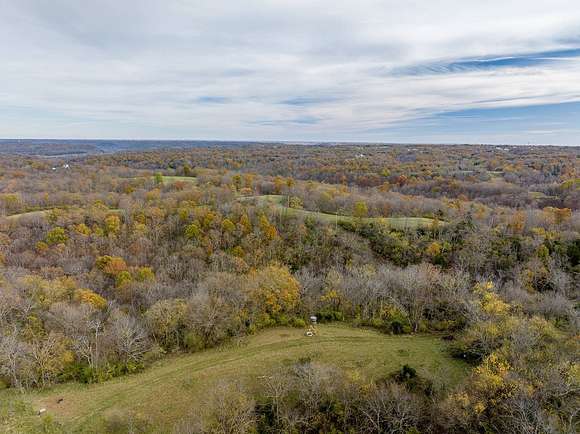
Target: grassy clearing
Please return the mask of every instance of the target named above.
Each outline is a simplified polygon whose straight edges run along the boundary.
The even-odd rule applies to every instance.
[[[259,204],[270,204],[282,211],[290,215],[296,215],[306,217],[312,217],[320,221],[328,223],[346,222],[351,222],[356,219],[351,216],[330,214],[321,212],[290,208],[284,205],[287,196],[275,195],[265,195],[263,196],[253,196],[241,198],[241,200],[248,201],[252,200]],[[403,230],[407,229],[428,228],[433,225],[434,220],[430,218],[414,217],[378,217],[374,218],[366,218],[360,219],[364,222],[381,222],[389,226],[394,229]],[[445,222],[439,221],[440,226]]]
[[[197,183],[197,179],[193,177],[179,176],[163,176],[163,182],[171,183],[178,182],[178,181],[196,184]]]
[[[10,215],[11,216],[5,216],[6,219],[10,221],[13,220],[17,220],[23,217],[42,217],[49,213],[52,210],[48,209],[50,210],[41,210],[22,213]]]
[[[43,210],[38,210],[6,216],[4,218],[9,221],[13,220],[17,220],[21,218],[44,217],[52,211],[56,210],[65,211],[79,211],[83,208],[73,207],[69,208],[63,207],[64,208],[54,207],[56,208],[51,208]],[[120,209],[116,209],[112,208],[107,211],[113,213],[120,213],[123,211]]]
[[[193,177],[179,176],[162,176],[163,183],[170,184],[177,182],[183,182],[193,184],[197,184],[197,178]],[[134,180],[153,180],[154,182],[155,176],[138,176],[134,177],[125,178],[123,179]]]
[[[93,385],[65,384],[47,391],[18,395],[5,391],[0,393],[0,401],[14,399],[22,400],[23,413],[9,421],[12,426],[28,426],[41,419],[33,412],[46,407],[48,415],[63,424],[66,432],[98,432],[105,420],[119,414],[130,415],[137,420],[146,420],[154,429],[170,429],[171,423],[188,414],[191,409],[202,404],[210,391],[219,381],[240,380],[251,388],[257,385],[259,378],[279,366],[289,365],[305,358],[336,365],[345,369],[356,370],[370,378],[378,378],[387,375],[407,363],[416,368],[420,374],[439,377],[452,386],[461,380],[467,372],[466,365],[449,357],[445,350],[445,342],[434,336],[388,336],[375,331],[334,324],[319,326],[319,336],[308,338],[301,329],[281,328],[269,329],[255,336],[246,338],[240,343],[189,355],[170,357],[138,374],[118,378],[105,383]]]
[[[546,193],[534,191],[529,191],[528,194],[532,199],[540,200],[541,199],[557,199],[557,196],[552,196],[544,194]]]

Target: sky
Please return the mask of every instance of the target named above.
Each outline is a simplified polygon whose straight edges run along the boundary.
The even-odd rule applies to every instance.
[[[580,5],[577,0],[331,0],[0,0],[0,138],[183,139],[393,142],[439,143],[554,144],[580,145]]]

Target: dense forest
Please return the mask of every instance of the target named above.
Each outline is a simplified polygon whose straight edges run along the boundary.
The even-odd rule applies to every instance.
[[[43,432],[69,432],[65,421],[18,411],[28,395],[58,388],[60,383],[102,383],[140,374],[161,361],[225,346],[275,327],[309,330],[312,315],[321,323],[339,323],[412,339],[427,335],[442,341],[449,356],[466,366],[466,376],[456,385],[422,371],[417,360],[378,376],[305,357],[274,370],[255,384],[226,380],[213,389],[203,409],[195,408],[164,429],[177,433],[242,433],[246,432],[371,433],[578,433],[580,418],[579,309],[580,269],[580,148],[562,147],[383,145],[308,146],[248,144],[55,158],[4,156],[0,163],[0,390],[0,425]],[[115,421],[106,420],[95,432],[151,432],[157,428],[146,417],[136,422],[128,415]]]

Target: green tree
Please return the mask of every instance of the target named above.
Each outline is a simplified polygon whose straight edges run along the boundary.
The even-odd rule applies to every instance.
[[[201,233],[201,230],[197,224],[193,223],[189,225],[188,225],[185,230],[185,235],[188,239],[192,240],[196,240],[200,237]]]
[[[355,203],[353,211],[353,216],[356,218],[363,218],[367,217],[368,213],[368,208],[366,202],[362,201],[360,201]]]
[[[231,233],[235,230],[235,226],[233,222],[229,219],[228,220],[227,218],[222,221],[222,227],[223,231],[227,233]]]
[[[68,237],[66,234],[65,229],[61,227],[58,227],[51,230],[47,233],[46,239],[46,243],[51,246],[53,245],[66,243],[68,241]]]
[[[151,267],[139,267],[134,273],[134,277],[136,281],[140,282],[151,281],[155,280],[155,275]]]
[[[289,198],[289,204],[290,208],[297,209],[301,209],[303,208],[303,204],[302,200],[299,197],[293,196]]]

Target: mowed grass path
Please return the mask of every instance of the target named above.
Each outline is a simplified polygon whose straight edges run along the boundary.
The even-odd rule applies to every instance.
[[[280,210],[292,215],[298,215],[306,217],[310,216],[320,221],[328,223],[333,223],[346,221],[349,222],[353,221],[355,218],[351,216],[330,214],[321,212],[290,208],[285,205],[286,196],[276,195],[265,195],[261,196],[252,196],[239,198],[243,201],[254,201],[258,204],[271,204]],[[403,230],[407,229],[428,228],[432,227],[434,220],[430,218],[416,217],[371,217],[360,219],[364,222],[382,222],[394,229]],[[446,223],[440,220],[438,225],[443,225]]]
[[[421,335],[413,336],[388,336],[372,330],[355,328],[344,325],[320,325],[318,337],[305,337],[303,329],[281,328],[269,329],[257,335],[246,338],[239,344],[230,344],[223,347],[188,355],[170,357],[137,374],[117,378],[104,383],[92,385],[68,384],[59,386],[47,391],[26,394],[23,399],[31,404],[33,411],[45,407],[48,414],[65,425],[67,432],[91,432],[110,416],[120,414],[147,420],[159,429],[166,428],[189,413],[191,409],[203,404],[209,392],[221,381],[239,380],[249,388],[256,386],[260,377],[281,366],[288,366],[304,358],[335,365],[344,369],[357,370],[364,376],[374,379],[387,375],[407,363],[416,368],[420,374],[438,376],[451,386],[460,381],[467,372],[467,366],[447,355],[444,342],[436,336]]]

